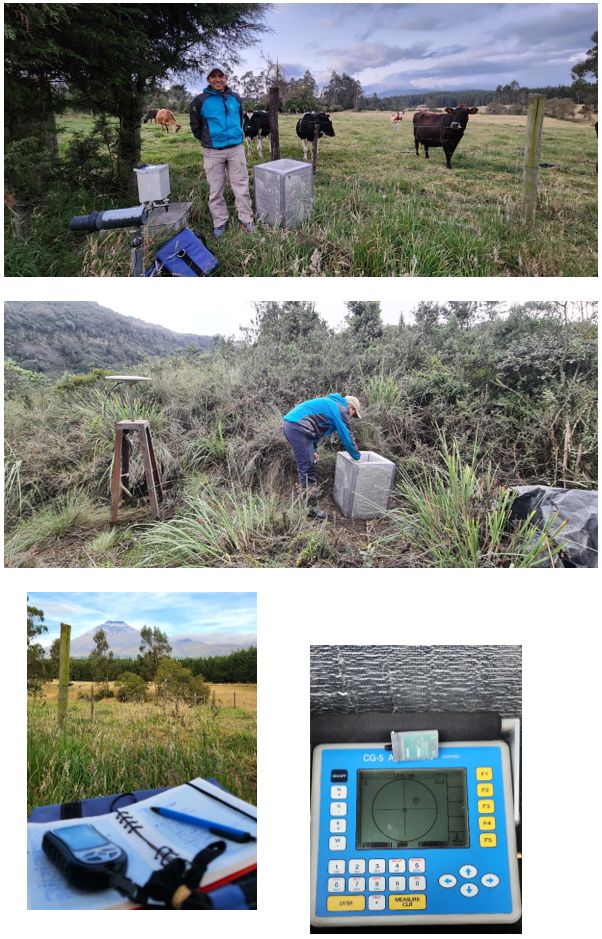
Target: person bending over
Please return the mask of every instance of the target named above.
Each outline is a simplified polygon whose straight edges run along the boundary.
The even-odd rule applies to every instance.
[[[350,418],[361,418],[359,400],[355,397],[335,393],[312,399],[300,403],[283,417],[283,432],[293,451],[296,463],[300,490],[306,501],[309,516],[325,520],[327,514],[318,507],[316,464],[319,458],[317,450],[319,441],[336,432],[344,448],[354,460],[360,460],[360,453],[355,442],[350,423]]]

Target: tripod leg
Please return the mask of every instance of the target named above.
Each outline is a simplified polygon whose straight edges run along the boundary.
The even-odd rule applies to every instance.
[[[123,446],[123,430],[116,427],[113,463],[111,479],[111,523],[114,524],[118,521],[118,514],[121,490],[121,477]]]
[[[163,501],[164,495],[160,471],[157,462],[150,430],[150,427],[146,427],[146,431],[153,474],[159,503]]]
[[[153,517],[157,519],[160,517],[156,491],[151,462],[149,446],[149,439],[147,433],[148,428],[140,427],[140,439],[142,455],[151,510]]]

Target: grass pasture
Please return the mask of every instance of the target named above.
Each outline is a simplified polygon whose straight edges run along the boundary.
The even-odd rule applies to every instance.
[[[431,150],[429,161],[415,155],[410,111],[398,131],[391,127],[387,112],[348,112],[332,115],[337,137],[322,140],[315,183],[314,211],[311,219],[294,232],[260,226],[251,237],[233,227],[218,245],[212,237],[200,148],[189,129],[187,115],[176,115],[184,127],[176,136],[153,124],[142,126],[142,157],[145,162],[169,162],[173,200],[193,200],[194,208],[190,225],[220,257],[218,276],[596,276],[597,270],[597,143],[592,124],[544,119],[541,161],[553,165],[540,170],[539,201],[535,227],[528,232],[519,220],[526,117],[479,114],[472,116],[448,172],[442,149]],[[68,216],[100,208],[89,191],[72,192],[57,217],[55,204],[39,209],[31,238],[25,245],[7,241],[7,273],[15,275],[127,275],[129,266],[128,233],[104,233],[79,242],[67,232]],[[296,115],[280,115],[281,157],[302,159],[301,144],[295,134]],[[72,133],[91,129],[92,120],[75,114],[61,117],[63,150]],[[259,162],[255,148],[248,165]]]
[[[155,703],[122,703],[110,698],[96,702],[94,720],[90,717],[90,704],[77,695],[90,684],[76,681],[71,686],[68,714],[63,731],[58,730],[56,705],[58,682],[47,684],[41,697],[30,699],[28,710],[28,813],[36,806],[140,789],[179,785],[197,776],[215,778],[237,796],[256,803],[256,685],[210,685],[218,701],[226,702],[218,709],[210,705],[194,708],[180,705],[179,714],[166,713]],[[231,704],[234,690],[236,694],[236,709]]]

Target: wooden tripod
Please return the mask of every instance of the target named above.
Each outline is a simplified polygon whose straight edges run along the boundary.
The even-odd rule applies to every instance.
[[[122,489],[129,490],[129,472],[130,454],[132,445],[128,435],[132,432],[138,432],[148,494],[152,514],[157,520],[160,516],[159,503],[163,501],[164,494],[159,470],[154,450],[149,424],[147,420],[118,421],[115,426],[115,442],[111,484],[111,524],[117,523]]]

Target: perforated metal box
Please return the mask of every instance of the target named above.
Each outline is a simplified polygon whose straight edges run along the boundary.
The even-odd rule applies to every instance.
[[[362,451],[360,461],[355,461],[345,452],[337,453],[335,469],[334,500],[345,517],[353,519],[367,519],[376,517],[387,511],[391,492],[394,484],[395,464],[391,461],[372,451]]]
[[[289,159],[282,159],[260,164],[254,166],[254,187],[256,216],[269,225],[282,225],[289,228],[298,226],[311,215],[313,199],[313,177],[311,164]]]

